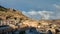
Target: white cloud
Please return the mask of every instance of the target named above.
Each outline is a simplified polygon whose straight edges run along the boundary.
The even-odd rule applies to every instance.
[[[59,9],[60,9],[60,5],[55,4],[52,6],[54,6]]]
[[[41,16],[42,18],[43,19],[49,19],[53,13],[52,11],[31,11],[25,12],[27,11],[22,11],[23,14],[30,17],[30,16],[34,16],[32,17],[36,16],[40,18]]]
[[[37,15],[37,12],[35,11],[31,11],[27,12],[29,15]]]
[[[53,18],[58,19],[60,19],[60,5],[58,4],[53,4],[53,5],[56,9],[55,17],[54,15]]]
[[[38,12],[42,18],[43,19],[49,19],[52,13],[53,15],[53,12],[51,11],[38,11]]]

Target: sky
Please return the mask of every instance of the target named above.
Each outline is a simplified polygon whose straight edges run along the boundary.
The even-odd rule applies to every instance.
[[[5,7],[8,8],[12,8],[22,11],[22,13],[28,17],[35,19],[39,19],[38,20],[42,18],[43,19],[60,19],[60,0],[0,0],[0,5]]]

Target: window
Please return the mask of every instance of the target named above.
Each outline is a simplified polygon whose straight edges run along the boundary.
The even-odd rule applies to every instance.
[[[13,18],[16,20],[17,20],[17,18]]]

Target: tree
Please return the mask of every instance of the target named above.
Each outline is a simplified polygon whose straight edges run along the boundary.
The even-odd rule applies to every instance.
[[[60,31],[57,29],[55,29],[56,33],[54,34],[56,34]]]
[[[25,34],[25,31],[20,31],[19,34]]]
[[[7,9],[5,7],[1,6],[0,7],[0,11],[6,11]]]

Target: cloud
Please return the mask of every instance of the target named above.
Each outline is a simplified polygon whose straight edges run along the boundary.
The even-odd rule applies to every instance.
[[[55,16],[51,17],[55,19],[60,19],[60,5],[58,4],[53,4],[53,5],[56,10],[55,9],[56,13],[55,11]]]
[[[53,13],[52,11],[38,11],[38,15],[39,13],[43,20],[44,19],[49,19],[50,17]]]
[[[52,6],[54,6],[59,9],[60,9],[60,5],[55,4]]]
[[[30,11],[26,13],[29,13],[27,14],[33,15],[37,15],[37,12],[35,11]]]
[[[32,17],[30,16],[37,18],[35,17],[40,17],[38,19],[42,17],[42,19],[48,19],[52,16],[53,12],[51,11],[35,11],[31,10],[33,11],[27,11],[29,12],[23,11],[22,12],[23,14],[27,16]]]

